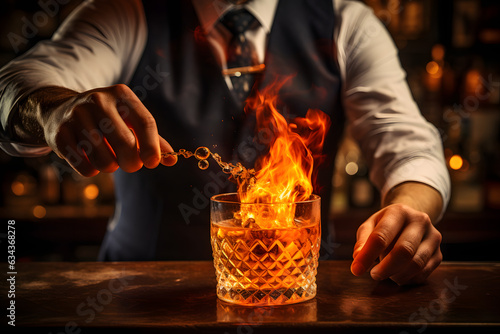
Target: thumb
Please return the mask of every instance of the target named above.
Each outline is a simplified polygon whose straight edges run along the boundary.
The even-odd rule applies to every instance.
[[[163,154],[168,153],[174,152],[174,151],[171,146],[163,137],[159,136],[160,150],[162,155],[161,164],[162,164],[166,166],[172,166],[176,164],[177,162],[177,156],[173,155],[169,155],[163,156]]]
[[[357,231],[356,238],[357,240],[354,246],[353,254],[353,258],[354,260],[360,251],[361,251],[365,244],[368,238],[373,231],[375,227],[375,220],[372,215],[372,217],[368,218],[365,222],[360,225]]]
[[[354,247],[353,254],[353,261],[351,265],[351,272],[356,276],[360,276],[367,270],[363,264],[356,260],[356,258],[361,251],[365,245],[368,239],[375,227],[375,220],[373,216],[372,216],[365,221],[365,222],[361,224],[357,231],[357,235],[356,236],[357,240]]]

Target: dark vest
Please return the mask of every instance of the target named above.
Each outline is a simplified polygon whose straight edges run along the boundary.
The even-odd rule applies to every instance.
[[[254,120],[236,104],[221,74],[221,70],[204,38],[195,12],[190,1],[145,1],[144,5],[148,26],[148,43],[130,86],[156,119],[160,134],[177,150],[182,148],[192,150],[203,145],[220,154],[225,161],[239,161],[251,168],[257,155],[263,152],[262,146],[254,144]],[[144,169],[130,174],[118,170],[115,174],[117,206],[112,225],[117,224],[106,234],[100,257],[104,260],[170,260],[211,259],[209,228],[209,199],[212,195],[236,190],[213,161],[207,170],[200,170],[195,159],[180,158],[174,167],[160,166],[153,170]],[[280,92],[280,111],[289,119],[305,115],[309,108],[320,109],[330,116],[332,123],[324,148],[328,156],[320,168],[316,193],[322,197],[323,239],[326,239],[332,175],[337,144],[343,128],[344,118],[340,103],[340,75],[334,55],[333,29],[334,23],[332,0],[280,0],[268,42],[265,59],[266,69],[256,86],[263,87],[274,80],[277,75],[294,75],[289,84],[285,85]]]

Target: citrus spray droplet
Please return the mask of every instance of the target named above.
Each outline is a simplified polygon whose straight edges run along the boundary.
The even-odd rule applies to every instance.
[[[198,165],[198,167],[202,170],[206,170],[209,166],[209,164],[207,160],[199,160]]]
[[[205,170],[209,167],[209,163],[207,159],[211,156],[220,167],[225,174],[229,174],[239,185],[245,183],[246,187],[255,185],[255,169],[247,169],[240,163],[233,164],[222,161],[220,155],[216,153],[212,153],[207,147],[200,146],[194,152],[194,153],[185,149],[181,149],[177,152],[162,152],[162,157],[173,156],[182,156],[187,159],[193,156],[198,160],[198,166],[201,170]]]
[[[206,160],[210,155],[210,150],[206,147],[198,147],[195,152],[194,154],[197,159],[200,160]]]

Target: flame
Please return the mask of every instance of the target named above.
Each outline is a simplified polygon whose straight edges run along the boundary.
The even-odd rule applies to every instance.
[[[256,163],[256,179],[250,184],[243,183],[239,185],[238,192],[240,201],[249,205],[242,205],[241,218],[243,225],[254,224],[262,228],[278,228],[295,226],[294,217],[295,202],[309,200],[313,192],[313,181],[315,177],[315,164],[319,163],[323,157],[321,153],[327,131],[330,125],[330,119],[325,113],[316,109],[309,109],[305,118],[298,117],[288,123],[285,118],[278,110],[280,102],[277,94],[290,77],[274,82],[248,100],[245,110],[255,112],[257,133],[273,133],[270,140],[268,153],[259,158]],[[250,205],[253,203],[267,203],[271,205],[262,206]]]

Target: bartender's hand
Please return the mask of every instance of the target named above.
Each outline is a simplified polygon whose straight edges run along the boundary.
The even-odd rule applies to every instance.
[[[113,172],[119,167],[127,172],[134,172],[140,169],[143,165],[148,168],[156,168],[160,162],[166,165],[173,165],[177,161],[175,156],[161,159],[161,152],[172,152],[172,148],[167,141],[158,134],[157,126],[154,118],[137,97],[127,85],[117,85],[78,93],[59,87],[48,87],[38,91],[28,98],[27,104],[35,106],[36,114],[30,115],[29,107],[20,108],[19,112],[24,113],[28,120],[32,122],[36,119],[36,124],[28,124],[25,120],[22,125],[26,128],[34,127],[44,138],[31,138],[32,141],[47,145],[62,158],[66,160],[79,174],[86,176],[92,176],[101,172]],[[28,131],[17,131],[20,137],[34,130]],[[30,116],[35,118],[30,120]]]
[[[421,283],[438,267],[442,260],[440,245],[442,238],[440,232],[434,227],[433,223],[438,217],[443,205],[440,194],[433,188],[417,182],[408,182],[397,186],[388,194],[383,208],[372,216],[360,226],[357,232],[357,241],[354,248],[351,270],[354,275],[360,276],[374,265],[376,260],[381,260],[370,270],[370,274],[374,280],[391,279],[399,285]]]

